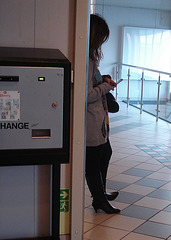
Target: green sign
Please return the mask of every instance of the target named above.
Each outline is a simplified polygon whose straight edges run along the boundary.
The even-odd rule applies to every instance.
[[[69,200],[69,189],[61,189],[60,192],[60,201],[63,200]]]
[[[69,201],[60,201],[60,212],[68,212],[69,210]]]
[[[61,189],[60,192],[60,212],[68,212],[69,210],[69,189]]]

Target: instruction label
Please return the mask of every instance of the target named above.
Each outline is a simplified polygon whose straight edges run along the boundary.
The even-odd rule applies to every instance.
[[[0,91],[0,121],[19,121],[20,119],[20,92],[18,91]]]

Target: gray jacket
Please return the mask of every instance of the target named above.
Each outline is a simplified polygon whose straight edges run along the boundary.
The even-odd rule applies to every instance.
[[[96,73],[97,69],[96,64],[92,61],[90,59],[89,64],[88,87],[88,91],[87,110],[87,134],[86,145],[89,146],[97,146],[105,143],[107,139],[106,120],[106,112],[104,108],[103,101],[105,97],[105,94],[109,92],[111,90],[109,84],[105,82],[103,82],[97,85]]]

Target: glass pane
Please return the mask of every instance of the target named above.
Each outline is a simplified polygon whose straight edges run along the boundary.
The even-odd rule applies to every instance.
[[[156,116],[157,104],[158,85],[157,82],[158,82],[159,74],[151,71],[145,71],[144,74],[144,78],[143,95],[143,105],[142,109],[147,112],[155,116]]]
[[[159,118],[160,118],[167,121],[171,123],[171,81],[169,81],[168,76],[163,74],[160,77],[160,83],[161,83],[160,87],[160,91],[159,106]]]
[[[117,91],[117,98],[120,98],[118,99],[125,101],[123,102],[127,102],[127,96],[128,80],[128,67],[122,66],[122,68],[119,68],[118,73],[119,73],[118,76],[118,80],[122,78],[123,80],[122,82],[118,84],[116,89],[115,94]],[[116,81],[116,78],[115,79]]]
[[[138,108],[140,108],[141,104],[141,94],[142,80],[141,82],[142,74],[142,70],[140,69],[135,68],[131,68],[130,71],[130,79],[129,96],[129,104],[134,106]]]

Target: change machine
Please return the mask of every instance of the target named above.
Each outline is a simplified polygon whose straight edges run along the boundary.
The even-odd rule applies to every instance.
[[[69,163],[70,131],[70,101],[71,65],[67,58],[58,50],[50,49],[20,48],[14,48],[0,47],[0,166],[27,165],[51,164],[53,168],[52,189],[52,204],[53,212],[59,211],[59,201],[56,201],[56,197],[59,192],[60,170],[60,163]],[[56,222],[60,218],[52,213],[52,234],[58,240],[59,229],[57,229]]]
[[[69,144],[70,132],[69,128],[70,120],[70,78],[71,68],[70,63],[59,50],[47,49],[17,48],[0,48],[0,156],[0,165],[12,165],[45,164],[60,162],[65,163],[69,161]]]

